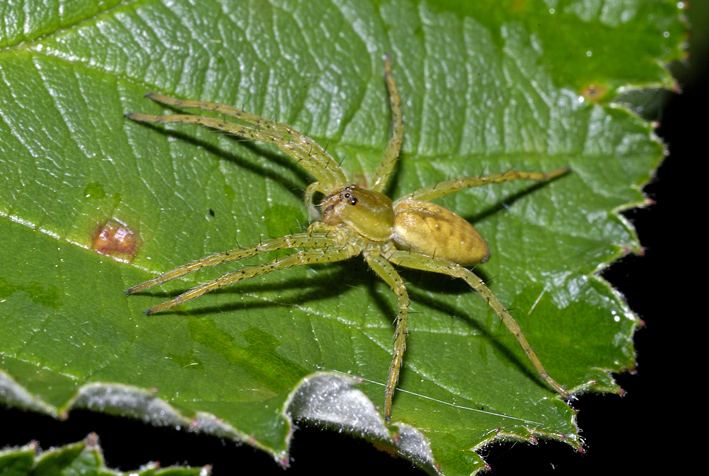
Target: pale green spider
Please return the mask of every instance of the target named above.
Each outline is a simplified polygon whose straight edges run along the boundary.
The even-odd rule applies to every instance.
[[[566,173],[567,167],[547,173],[512,171],[484,176],[453,179],[420,189],[393,202],[382,193],[399,155],[404,134],[399,95],[391,70],[390,58],[385,56],[385,79],[389,94],[393,128],[384,156],[376,171],[374,183],[367,189],[351,184],[336,161],[316,143],[290,126],[265,119],[251,113],[221,104],[169,98],[158,94],[148,94],[149,98],[167,105],[213,111],[235,118],[244,124],[204,116],[176,114],[159,116],[131,113],[125,115],[135,121],[197,124],[257,141],[273,143],[315,177],[316,181],[308,186],[305,193],[305,203],[312,217],[322,221],[314,221],[305,232],[268,240],[253,246],[219,253],[179,267],[158,277],[128,289],[127,293],[132,294],[201,269],[277,250],[299,248],[304,250],[263,263],[228,273],[219,278],[196,287],[171,300],[147,309],[146,314],[159,312],[193,299],[218,288],[260,275],[294,266],[341,261],[362,254],[367,263],[392,289],[398,298],[394,351],[386,386],[384,416],[389,422],[392,409],[392,401],[404,354],[410,301],[405,284],[393,265],[444,274],[462,279],[483,297],[516,338],[541,378],[565,398],[571,395],[549,375],[526,339],[516,321],[482,281],[466,267],[489,260],[489,250],[484,238],[466,221],[445,208],[427,201],[465,188],[516,180],[548,180]],[[312,201],[317,192],[324,194],[319,211]]]

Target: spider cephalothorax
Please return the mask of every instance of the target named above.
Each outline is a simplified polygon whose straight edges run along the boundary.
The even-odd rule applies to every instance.
[[[265,241],[253,246],[216,254],[182,266],[126,291],[131,294],[179,277],[199,269],[283,249],[301,249],[294,253],[228,273],[221,277],[203,284],[146,311],[148,315],[173,307],[218,288],[260,275],[294,266],[342,261],[361,254],[372,269],[392,288],[398,299],[394,349],[386,386],[384,415],[388,422],[391,415],[393,396],[404,355],[410,301],[405,285],[394,265],[443,274],[462,279],[482,296],[516,338],[540,376],[562,396],[569,397],[569,393],[549,376],[514,319],[484,283],[468,267],[489,260],[489,248],[484,239],[471,224],[452,212],[429,200],[467,188],[522,179],[531,180],[547,180],[564,174],[569,169],[563,168],[547,173],[511,171],[483,176],[463,177],[442,182],[415,191],[393,202],[382,192],[398,158],[403,136],[403,126],[399,96],[391,70],[390,58],[385,57],[385,79],[389,93],[393,130],[383,158],[376,170],[372,186],[367,188],[351,184],[336,161],[311,139],[288,125],[271,121],[239,109],[215,103],[175,99],[156,94],[147,95],[152,99],[166,105],[215,111],[234,118],[240,122],[231,122],[206,116],[175,114],[160,116],[130,113],[126,116],[136,121],[198,124],[257,141],[274,143],[316,178],[305,192],[305,205],[315,220],[307,231]],[[319,208],[312,203],[317,192],[324,195]]]
[[[391,229],[394,224],[394,213],[391,199],[381,193],[352,185],[348,185],[325,197],[321,203],[322,217],[322,222],[331,226],[343,226],[352,230],[364,238],[379,243],[391,239]]]

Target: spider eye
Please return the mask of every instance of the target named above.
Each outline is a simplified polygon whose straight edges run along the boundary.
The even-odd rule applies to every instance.
[[[357,200],[356,198],[352,198],[349,200],[349,204],[354,206],[355,205],[356,205],[358,201]]]

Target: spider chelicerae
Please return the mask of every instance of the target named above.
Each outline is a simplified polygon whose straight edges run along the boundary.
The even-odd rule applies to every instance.
[[[218,288],[261,275],[295,266],[343,261],[361,254],[369,266],[391,287],[398,299],[393,356],[386,385],[384,415],[390,421],[393,398],[405,350],[410,301],[405,284],[393,265],[442,274],[461,279],[483,297],[517,340],[541,378],[565,398],[571,395],[548,374],[515,320],[485,284],[468,267],[488,261],[489,249],[484,239],[472,225],[454,213],[428,201],[466,188],[524,179],[540,181],[550,180],[567,172],[569,168],[561,168],[548,173],[516,171],[452,179],[419,189],[394,201],[382,193],[397,161],[403,138],[403,125],[399,95],[393,75],[389,56],[384,57],[384,68],[392,118],[392,131],[384,156],[376,170],[373,184],[368,189],[351,183],[337,162],[314,141],[288,125],[268,120],[237,108],[215,103],[176,99],[153,93],[146,95],[152,100],[171,106],[218,112],[239,122],[197,115],[177,114],[157,116],[134,113],[125,114],[131,120],[147,122],[197,124],[256,141],[275,144],[317,179],[306,188],[304,202],[313,220],[306,231],[268,240],[252,246],[223,252],[186,264],[127,290],[130,295],[201,269],[282,249],[302,249],[294,253],[228,273],[147,310],[146,315],[160,312],[201,296]],[[317,193],[324,195],[318,207],[313,201]]]

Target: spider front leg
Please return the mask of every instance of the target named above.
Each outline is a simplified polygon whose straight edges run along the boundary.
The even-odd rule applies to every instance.
[[[162,303],[147,310],[145,314],[153,314],[181,304],[218,288],[260,275],[287,268],[300,265],[341,261],[355,255],[360,251],[357,246],[346,242],[340,234],[332,232],[331,228],[318,222],[311,226],[310,231],[265,241],[257,245],[216,254],[179,267],[158,277],[128,289],[126,294],[132,294],[169,281],[208,266],[214,266],[227,262],[243,259],[276,250],[298,248],[306,248],[306,250],[230,273],[194,288],[169,301]]]
[[[391,68],[391,59],[389,55],[385,55],[385,79],[390,101],[390,107],[392,118],[392,127],[391,136],[384,155],[375,172],[375,180],[370,188],[375,191],[379,192],[383,191],[397,161],[400,151],[403,139],[404,128],[403,123],[400,98],[394,77]]]
[[[394,352],[388,375],[385,394],[385,409],[384,413],[386,421],[389,422],[391,416],[393,397],[398,380],[406,346],[406,341],[408,317],[408,312],[410,304],[409,296],[404,283],[401,277],[390,263],[382,256],[378,253],[365,252],[364,256],[368,264],[391,288],[397,296],[398,300],[398,311],[394,341]]]
[[[470,271],[462,266],[452,262],[405,251],[398,250],[388,257],[389,261],[400,266],[443,274],[462,279],[481,296],[482,296],[508,329],[515,337],[540,377],[565,398],[570,398],[570,393],[566,390],[551,377],[544,367],[524,335],[520,327],[516,321],[480,278]]]
[[[193,288],[173,299],[153,307],[144,313],[151,314],[165,310],[199,297],[209,292],[247,279],[296,266],[343,261],[359,253],[359,249],[351,245],[339,245],[332,247],[300,251],[288,256],[277,258],[271,261],[228,273],[221,277]]]
[[[154,93],[149,93],[145,96],[157,102],[171,106],[191,108],[217,112],[233,117],[247,125],[215,118],[190,114],[174,114],[157,116],[137,113],[125,113],[126,117],[136,121],[145,122],[195,124],[200,125],[257,141],[275,144],[315,177],[328,191],[347,182],[344,173],[337,162],[314,141],[288,125],[269,120],[252,113],[233,107],[216,103],[178,99]]]
[[[339,242],[336,236],[325,231],[317,231],[311,226],[311,230],[305,233],[299,233],[265,241],[253,246],[221,252],[178,267],[153,279],[127,289],[125,294],[133,294],[154,286],[159,285],[206,267],[216,266],[220,264],[247,258],[268,252],[282,249],[303,248],[320,248],[337,245]]]

